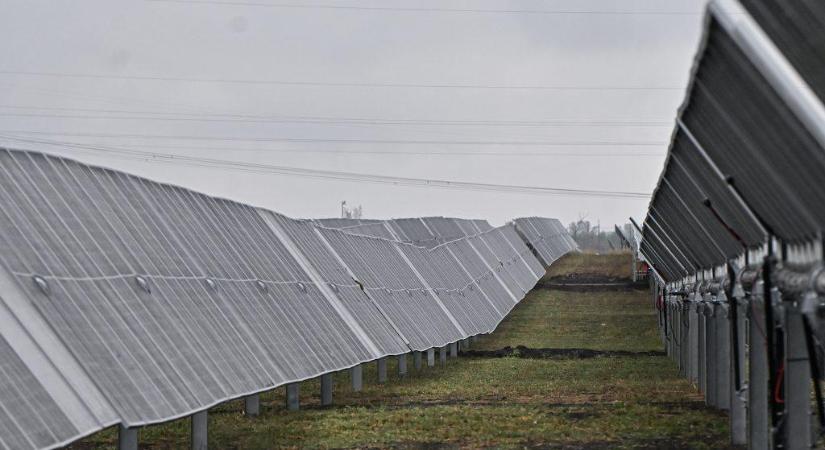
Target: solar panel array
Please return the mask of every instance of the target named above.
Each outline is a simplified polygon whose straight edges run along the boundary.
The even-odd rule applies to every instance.
[[[53,156],[33,152],[1,150],[0,159],[0,448],[18,449],[55,447],[114,424],[134,427],[176,419],[227,401],[388,356],[440,347],[477,334],[491,332],[545,272],[511,225],[494,228],[476,222],[437,218],[378,221],[304,221],[291,219],[273,212]],[[406,240],[429,244],[427,248],[395,239],[402,231]],[[341,226],[342,231],[318,224]]]
[[[714,0],[710,3],[702,43],[696,59],[687,96],[679,112],[666,163],[645,218],[640,249],[658,277],[660,322],[667,347],[685,376],[697,382],[710,405],[731,410],[731,428],[734,443],[748,443],[750,448],[812,448],[825,428],[825,410],[822,406],[815,368],[823,366],[821,306],[812,306],[823,293],[817,267],[821,267],[825,216],[825,186],[821,183],[825,162],[825,1]],[[816,390],[820,432],[811,440],[811,386]],[[749,342],[744,346],[745,325]],[[763,300],[772,297],[782,303]]]
[[[545,267],[549,266],[559,258],[569,252],[578,250],[578,245],[568,233],[565,227],[559,220],[546,218],[534,217],[521,218],[513,220],[515,227],[521,237],[534,251],[537,257]]]
[[[789,244],[800,244],[817,239],[825,227],[825,189],[820,188],[821,174],[825,172],[825,115],[822,104],[825,93],[825,80],[816,68],[822,65],[825,36],[825,5],[821,2],[794,1],[778,3],[759,0],[713,2],[708,20],[701,53],[697,59],[690,91],[681,111],[666,163],[646,219],[642,246],[666,280],[671,281],[724,264],[728,260],[765,243],[768,234]],[[737,23],[737,15],[746,15],[752,22],[748,28]]]

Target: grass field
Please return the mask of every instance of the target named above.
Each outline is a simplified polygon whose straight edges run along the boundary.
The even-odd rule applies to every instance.
[[[693,388],[678,376],[673,364],[664,356],[631,355],[588,358],[461,357],[449,360],[446,367],[413,371],[404,379],[397,378],[395,358],[389,362],[390,379],[386,385],[377,385],[374,363],[365,368],[363,392],[351,392],[347,372],[336,374],[335,406],[320,408],[317,382],[302,383],[302,411],[285,412],[282,388],[263,396],[261,417],[243,417],[241,402],[232,402],[210,410],[209,434],[211,448],[263,449],[268,448],[567,448],[594,449],[623,448],[727,448],[727,416],[705,407]],[[533,290],[492,335],[481,337],[473,346],[474,350],[494,350],[521,345],[532,348],[584,348],[641,352],[662,350],[655,329],[657,323],[646,291],[588,292],[564,292],[538,288]],[[185,420],[140,430],[141,448],[176,448],[188,446],[189,421]],[[596,255],[573,255],[559,264],[572,270],[587,266],[592,273],[622,274]],[[78,443],[77,448],[111,447],[116,441],[115,430],[108,430]],[[556,276],[565,272],[555,267]]]

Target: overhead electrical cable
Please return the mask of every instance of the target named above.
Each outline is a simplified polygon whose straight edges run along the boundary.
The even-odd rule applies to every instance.
[[[664,121],[578,121],[574,120],[540,121],[449,120],[405,119],[388,119],[314,116],[273,116],[222,114],[190,114],[186,113],[113,110],[81,108],[29,108],[51,110],[105,113],[110,115],[35,113],[0,112],[0,117],[32,117],[91,120],[133,120],[249,123],[345,124],[374,125],[459,126],[510,127],[672,127],[671,123]],[[0,105],[0,108],[18,109],[18,107]]]
[[[412,140],[390,139],[308,138],[278,137],[260,137],[173,135],[134,134],[126,133],[65,132],[34,130],[0,130],[1,133],[20,134],[66,136],[73,137],[118,138],[161,140],[225,141],[274,142],[345,144],[382,144],[415,145],[461,145],[484,146],[605,146],[624,147],[653,146],[658,147],[667,145],[667,142],[653,141],[640,141],[634,142],[624,141],[483,141],[441,140]]]
[[[574,152],[515,152],[509,151],[487,152],[420,151],[388,150],[378,150],[372,151],[368,150],[296,149],[257,148],[214,146],[159,145],[151,144],[152,149],[191,150],[198,150],[232,152],[284,153],[294,153],[299,154],[304,153],[342,155],[390,155],[437,156],[496,156],[519,157],[596,157],[600,158],[621,157],[654,157],[663,158],[667,155],[663,152],[659,153],[653,152],[626,152],[622,151],[593,153],[584,151]],[[120,148],[138,149],[132,144],[118,144]]]
[[[399,177],[338,171],[312,169],[236,161],[167,154],[110,147],[106,147],[37,139],[30,139],[7,135],[0,135],[0,137],[12,141],[97,151],[110,156],[140,157],[152,162],[167,162],[202,167],[210,167],[260,173],[268,173],[302,177],[332,179],[344,181],[385,184],[403,186],[512,193],[593,197],[649,199],[650,194],[638,192],[595,190],[513,185],[404,177]]]
[[[262,85],[310,86],[321,87],[387,88],[442,89],[472,89],[495,90],[539,90],[562,91],[683,91],[685,87],[661,86],[640,86],[556,85],[510,85],[443,83],[421,83],[341,82],[248,79],[204,78],[107,74],[53,72],[0,69],[0,75],[90,79],[110,79],[144,81],[179,82]]]
[[[376,6],[297,3],[274,3],[255,1],[217,0],[144,0],[148,2],[211,5],[264,7],[271,8],[294,9],[323,9],[353,11],[402,12],[440,13],[469,13],[492,14],[529,14],[552,15],[611,15],[634,16],[700,16],[701,12],[685,11],[672,11],[650,10],[643,11],[621,10],[596,10],[580,9],[558,10],[528,9],[495,9],[461,8],[428,7],[422,8],[387,6]]]

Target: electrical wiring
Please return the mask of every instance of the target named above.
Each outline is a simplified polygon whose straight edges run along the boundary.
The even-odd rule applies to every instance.
[[[168,154],[119,148],[77,144],[79,143],[24,138],[8,135],[0,135],[0,137],[11,141],[79,149],[98,152],[111,157],[123,156],[144,158],[152,162],[167,162],[201,167],[205,166],[224,169],[305,177],[332,179],[346,181],[434,188],[546,195],[557,195],[608,198],[627,198],[649,200],[649,194],[636,192],[576,189],[535,186],[509,185],[448,180],[390,176],[283,166],[265,164]]]

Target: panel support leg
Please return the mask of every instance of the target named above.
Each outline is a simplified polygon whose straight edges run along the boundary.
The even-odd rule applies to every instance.
[[[706,404],[713,407],[717,407],[717,392],[718,386],[717,373],[717,331],[715,314],[716,306],[712,303],[708,303],[710,310],[706,318],[706,349],[705,353],[706,359],[706,385],[705,396]]]
[[[414,368],[417,370],[421,370],[422,366],[422,352],[417,351],[413,351],[413,358]]]
[[[244,398],[244,415],[251,417],[255,417],[259,415],[260,411],[260,394],[254,394],[248,396]]]
[[[122,425],[119,426],[118,443],[118,450],[138,450],[138,428],[127,428]]]
[[[428,367],[434,367],[435,365],[435,352],[434,348],[431,348],[427,350],[427,363]]]
[[[207,411],[202,411],[191,415],[191,450],[208,450],[208,415]]]
[[[731,440],[732,445],[747,445],[747,419],[746,415],[747,407],[744,397],[746,391],[744,378],[745,370],[745,324],[743,310],[746,306],[739,298],[735,298],[737,305],[737,315],[730,320],[735,320],[737,325],[737,335],[733,336],[733,330],[731,329],[730,377],[730,418]],[[737,371],[739,375],[739,388],[737,391],[737,382],[736,375]]]
[[[377,369],[378,383],[382,384],[387,382],[387,360],[385,357],[377,360]]]
[[[707,379],[706,352],[706,332],[707,318],[704,312],[707,305],[703,302],[701,303],[697,303],[697,336],[698,343],[697,350],[697,363],[698,386],[701,393],[706,392]]]
[[[730,410],[731,388],[731,375],[730,371],[731,367],[729,356],[731,353],[730,328],[730,324],[728,315],[730,312],[726,304],[717,306],[717,316],[715,320],[717,328],[717,382],[718,386],[717,393],[717,407],[723,410]]]
[[[765,333],[767,329],[764,318],[764,303],[763,295],[751,295],[750,300],[751,304],[748,331],[749,346],[748,357],[749,361],[748,380],[748,445],[750,450],[768,450],[770,446],[768,391],[768,360],[765,341]],[[758,281],[751,291],[757,293],[763,291],[762,282]]]
[[[406,376],[408,371],[407,366],[407,354],[403,354],[398,356],[398,372],[400,377],[402,377]]]
[[[359,365],[350,368],[350,374],[352,390],[355,392],[360,392],[363,388],[363,366],[359,364]]]
[[[785,307],[785,350],[784,399],[785,449],[811,449],[811,376],[804,328],[801,313],[797,305],[789,301],[784,301]]]
[[[450,358],[451,357],[455,358],[458,357],[458,342],[454,342],[449,345],[450,354]]]
[[[292,383],[287,385],[286,386],[286,404],[287,410],[291,411],[295,411],[299,410],[300,404],[299,400],[300,388],[300,383]]]
[[[447,346],[445,346],[439,348],[439,359],[442,366],[446,366],[447,362]]]
[[[698,385],[698,365],[699,367],[698,358],[699,336],[698,330],[699,324],[699,319],[697,315],[697,305],[695,302],[691,302],[689,308],[689,378],[693,384]]]
[[[321,387],[321,406],[328,406],[332,405],[333,401],[333,373],[328,373],[321,375],[320,379]]]

